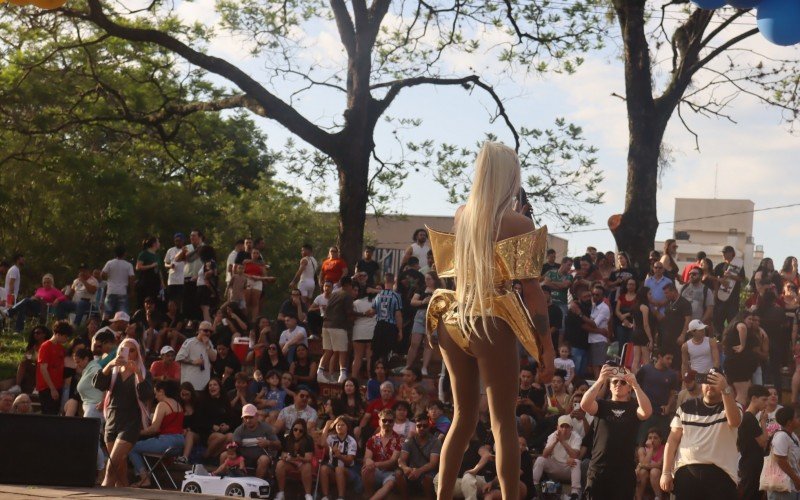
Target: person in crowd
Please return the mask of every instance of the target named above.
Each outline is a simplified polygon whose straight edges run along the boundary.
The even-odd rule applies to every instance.
[[[545,261],[542,265],[540,273],[543,280],[546,273],[551,270],[560,268],[560,265],[556,261],[557,257],[557,253],[555,249],[549,248],[546,252],[545,257]]]
[[[573,264],[573,259],[569,257],[563,257],[560,266],[555,269],[551,269],[543,273],[542,288],[550,291],[551,296],[553,303],[561,309],[562,316],[566,316],[567,312],[568,300],[568,292],[572,285],[573,277],[570,271]]]
[[[173,239],[174,246],[168,249],[164,257],[164,266],[167,271],[167,285],[165,297],[169,301],[174,301],[177,306],[177,310],[181,311],[183,302],[185,275],[185,270],[188,252],[188,248],[185,244],[185,238],[183,233],[178,232],[174,234]]]
[[[247,311],[247,305],[246,298],[248,278],[244,273],[244,265],[234,263],[232,272],[228,275],[229,281],[224,296],[226,301],[235,304],[242,310]]]
[[[268,412],[268,421],[274,422],[280,412],[285,406],[286,396],[286,392],[281,385],[280,380],[280,374],[275,370],[270,370],[264,378],[267,385],[258,392],[255,397],[255,406]]]
[[[575,363],[570,357],[570,346],[566,343],[559,344],[558,352],[558,356],[555,360],[555,370],[561,370],[566,373],[565,381],[566,387],[570,387],[575,377]]]
[[[381,500],[388,497],[395,485],[396,478],[395,473],[397,469],[404,438],[394,431],[395,421],[395,414],[390,410],[383,410],[379,413],[380,427],[379,431],[368,439],[366,444],[361,474],[365,492],[365,496],[371,500]]]
[[[571,397],[565,382],[566,377],[566,373],[557,369],[554,374],[548,389],[548,406],[551,412],[561,415],[569,413],[568,403]]]
[[[347,276],[343,276],[339,282],[340,289],[333,293],[329,299],[323,324],[322,339],[323,354],[317,369],[317,380],[321,383],[332,383],[336,380],[340,383],[347,379],[348,330],[351,325],[351,321],[356,315],[353,309],[354,298],[353,293],[352,280]],[[339,372],[338,379],[334,379],[326,374],[328,362],[331,358],[338,359]],[[372,314],[368,311],[364,315]]]
[[[0,391],[0,413],[11,413],[13,404],[15,400],[14,396],[11,392],[7,391]]]
[[[181,382],[190,382],[196,390],[200,391],[205,389],[209,381],[211,374],[211,363],[217,359],[217,352],[210,340],[210,336],[213,331],[212,324],[206,320],[200,323],[196,337],[188,339],[183,343],[176,356],[176,360],[181,366]]]
[[[328,450],[328,457],[322,464],[320,470],[320,484],[323,496],[321,500],[329,500],[331,478],[335,480],[338,499],[345,499],[348,474],[355,463],[357,446],[355,438],[348,434],[349,427],[345,416],[339,416],[332,421],[331,425],[327,425],[323,433],[323,438]]]
[[[665,292],[665,288],[669,283],[674,285],[673,280],[664,274],[665,268],[661,262],[657,262],[652,265],[653,274],[644,281],[644,286],[648,288],[652,295],[650,300],[650,304],[659,314],[663,315],[665,307],[668,301]]]
[[[633,323],[634,327],[631,339],[634,345],[634,352],[632,366],[632,370],[634,373],[644,364],[650,359],[650,355],[655,344],[655,337],[657,329],[656,316],[651,306],[652,297],[652,293],[647,286],[643,286],[637,291],[636,300],[633,312]]]
[[[4,301],[8,308],[12,308],[19,299],[19,293],[21,281],[21,269],[25,264],[25,256],[21,253],[17,253],[13,255],[12,260],[13,264],[9,267],[5,275],[4,288],[6,292],[6,296],[0,298],[0,300]]]
[[[63,302],[69,302],[68,298],[54,285],[54,279],[53,275],[48,273],[43,276],[41,282],[42,286],[36,290],[33,296],[19,301],[15,306],[8,310],[8,315],[15,318],[14,329],[19,334],[24,328],[25,320],[30,316],[41,316],[44,320],[51,309],[58,319],[62,319],[66,317],[66,313],[61,305]]]
[[[575,259],[576,269],[574,273],[574,279],[571,286],[570,291],[574,297],[579,296],[583,290],[590,291],[594,283],[599,281],[602,282],[603,277],[595,265],[594,260],[588,255]]]
[[[698,398],[702,396],[701,385],[697,383],[696,378],[698,373],[694,370],[690,370],[682,373],[684,373],[682,381],[683,383],[683,389],[678,394],[676,402],[676,408],[679,407],[688,400]]]
[[[128,292],[134,288],[134,278],[135,274],[133,266],[125,259],[126,255],[126,248],[122,245],[118,245],[114,250],[114,258],[108,261],[104,266],[101,273],[102,279],[106,281],[107,287],[105,302],[104,316],[106,319],[110,318],[118,312],[123,312],[129,315]]]
[[[256,365],[258,369],[265,373],[271,370],[277,370],[280,374],[289,370],[289,365],[286,361],[281,348],[277,342],[269,342],[265,334],[259,338],[259,342],[255,344],[254,349],[260,344],[265,347],[265,351],[263,355],[258,358]],[[295,355],[297,356],[296,350]]]
[[[200,420],[196,431],[203,442],[207,443],[207,447],[203,458],[216,457],[223,451],[225,444],[232,440],[232,432],[235,427],[232,423],[230,402],[219,379],[212,377],[208,382],[200,400],[200,404],[197,412]]]
[[[403,312],[403,302],[401,296],[394,290],[395,282],[395,274],[387,272],[384,276],[384,289],[374,299],[372,308],[375,312],[376,324],[372,344],[372,363],[375,364],[378,359],[388,360],[391,352],[402,341],[404,325]]]
[[[233,440],[244,459],[247,467],[255,468],[255,477],[266,478],[272,461],[272,457],[277,455],[281,448],[281,442],[271,426],[267,423],[258,419],[257,408],[251,404],[246,404],[241,409],[241,417],[242,423],[233,431]],[[224,454],[219,460],[222,464],[227,458]]]
[[[374,260],[375,246],[368,245],[364,247],[363,257],[356,263],[355,272],[365,272],[367,275],[367,285],[371,287],[381,282],[380,264]]]
[[[60,409],[61,393],[64,382],[64,368],[65,350],[64,345],[73,334],[72,326],[64,320],[54,323],[52,337],[42,343],[37,356],[36,385],[43,414],[57,415]]]
[[[350,377],[341,384],[341,390],[339,398],[333,402],[333,408],[336,415],[344,418],[347,422],[349,428],[356,439],[363,444],[362,436],[365,438],[369,436],[363,436],[363,429],[360,424],[366,411],[366,405],[362,398],[361,393],[360,385],[356,377]]]
[[[44,325],[37,325],[30,331],[23,358],[18,365],[15,381],[16,385],[12,388],[15,392],[17,391],[29,394],[36,388],[37,372],[36,365],[38,357],[38,353],[43,343],[52,337],[52,332]]]
[[[153,416],[152,423],[141,431],[141,436],[154,436],[137,441],[130,452],[129,456],[135,472],[139,477],[139,481],[131,486],[145,488],[150,487],[150,476],[142,455],[148,453],[164,453],[170,448],[175,448],[183,450],[185,444],[184,427],[184,412],[180,402],[180,390],[178,382],[174,380],[160,380],[154,383],[154,390],[156,405]]]
[[[634,324],[634,318],[633,314],[636,308],[636,301],[638,286],[637,281],[632,277],[623,281],[620,287],[620,292],[617,296],[615,307],[615,335],[621,352],[623,347],[632,339]]]
[[[308,312],[308,317],[309,327],[315,335],[321,336],[322,321],[325,315],[325,311],[329,299],[333,291],[333,283],[329,281],[325,281],[321,287],[322,293],[316,296],[309,307]]]
[[[646,439],[648,428],[655,427],[665,434],[668,430],[671,416],[675,408],[677,394],[680,388],[680,377],[676,371],[671,368],[673,354],[655,349],[651,363],[643,366],[636,372],[636,380],[650,401],[652,408],[652,415],[639,428],[637,442],[642,442]]]
[[[776,415],[776,420],[781,429],[775,433],[770,444],[770,451],[779,468],[790,478],[788,492],[767,491],[767,500],[797,499],[800,495],[800,444],[796,435],[800,425],[800,409],[794,405],[779,409]]]
[[[298,288],[303,300],[308,305],[312,299],[316,284],[316,278],[319,265],[313,254],[313,248],[311,244],[306,243],[301,246],[301,257],[299,267],[294,277],[290,283],[290,289]]]
[[[733,386],[736,396],[736,400],[743,405],[747,404],[746,395],[754,374],[760,363],[759,356],[762,340],[766,335],[760,327],[760,316],[746,311],[731,321],[725,331],[723,338],[723,344],[725,356],[724,365],[724,371],[729,381]]]
[[[326,280],[332,282],[330,283],[338,284],[341,279],[349,274],[347,264],[340,256],[339,248],[335,246],[331,246],[329,249],[328,257],[325,259],[320,267],[320,271],[318,281],[321,288]]]
[[[82,404],[82,413],[84,418],[94,418],[101,421],[101,439],[104,422],[102,407],[104,392],[94,387],[93,382],[95,376],[102,368],[99,362],[99,357],[110,352],[115,345],[113,334],[107,331],[96,333],[92,340],[91,350],[80,350],[75,354],[76,360],[84,357],[88,354],[90,359],[83,367],[76,389]],[[98,443],[97,471],[102,471],[105,467],[106,454]]]
[[[552,302],[551,292],[546,289],[542,289],[546,299],[551,340],[554,346],[559,346],[564,343],[564,334],[563,330],[564,318],[560,307]],[[522,284],[517,279],[513,284],[517,293],[523,298],[522,293]],[[535,361],[533,358],[520,351],[522,356],[528,357],[528,363]]]
[[[296,393],[293,404],[287,406],[281,410],[275,424],[275,431],[279,435],[286,430],[291,429],[297,419],[301,419],[308,425],[314,426],[317,420],[317,412],[309,403],[311,395],[310,391],[304,387],[299,387]]]
[[[208,245],[203,245],[198,251],[199,259],[201,262],[201,267],[197,274],[196,291],[196,299],[204,321],[212,321],[211,311],[216,307],[219,301],[218,282],[218,271],[215,252],[214,248]]]
[[[234,386],[234,376],[241,371],[241,364],[236,356],[231,350],[229,346],[223,343],[217,344],[217,356],[211,365],[211,375],[219,378],[222,384],[223,391],[227,392],[232,390]]]
[[[768,437],[766,426],[767,415],[764,411],[769,395],[768,389],[760,385],[751,385],[748,390],[747,396],[748,404],[743,414],[740,426],[738,428],[737,445],[740,455],[738,467],[739,477],[739,489],[743,494],[743,498],[759,498],[759,480],[764,462],[764,451],[767,445]]]
[[[777,389],[772,385],[765,385],[769,395],[767,401],[766,407],[763,411],[766,415],[766,426],[768,434],[772,436],[778,427],[776,421],[776,414],[777,410],[783,407],[779,402],[780,398]],[[762,416],[759,412],[756,416],[759,421]]]
[[[435,437],[443,440],[446,436],[452,424],[452,422],[449,417],[445,414],[445,409],[444,405],[441,401],[436,400],[429,402],[427,409],[427,414],[431,425],[430,430],[431,434]]]
[[[736,442],[738,428],[742,420],[742,413],[735,400],[733,391],[723,374],[714,371],[709,373],[702,385],[703,398],[689,400],[679,407],[672,423],[664,454],[664,461],[660,483],[661,489],[681,499],[726,500],[738,497],[737,491],[738,471]]]
[[[191,383],[180,383],[179,389],[180,403],[184,412],[184,418],[183,422],[184,428],[185,443],[182,455],[176,458],[176,462],[180,464],[188,464],[191,453],[196,443],[207,442],[201,438],[200,433],[206,430],[201,407],[201,402],[197,393]]]
[[[277,319],[279,328],[283,327],[283,329],[288,328],[285,321],[287,316],[295,316],[297,323],[303,325],[304,329],[307,321],[308,304],[304,301],[300,292],[298,289],[291,289],[290,294],[290,298],[283,301],[280,306]]]
[[[307,349],[308,345],[308,338],[306,329],[298,325],[298,319],[295,313],[283,315],[283,319],[286,329],[280,334],[279,343],[283,355],[290,365],[295,359],[295,351],[300,344],[304,345]]]
[[[175,360],[176,355],[175,350],[168,345],[161,348],[160,354],[160,358],[152,363],[150,369],[150,374],[153,381],[171,380],[180,383],[181,375],[180,365]]]
[[[366,385],[367,392],[366,399],[368,403],[380,397],[380,387],[383,382],[387,381],[387,372],[385,363],[383,359],[377,359],[373,364],[371,373]]]
[[[571,489],[570,500],[578,500],[581,488],[581,470],[579,466],[578,459],[581,441],[581,437],[572,431],[572,418],[566,414],[559,417],[557,430],[549,436],[541,456],[536,459],[533,469],[533,484],[538,484],[541,480],[543,473],[547,473],[550,478],[562,481],[566,480],[571,482]]]
[[[210,473],[213,476],[240,477],[247,476],[247,468],[245,464],[245,458],[239,454],[239,447],[236,442],[231,442],[226,445],[226,450],[224,454],[219,467]]]
[[[244,251],[245,240],[243,238],[235,241],[234,246],[226,259],[225,270],[225,274],[226,288],[230,288],[231,281],[235,273],[235,267],[237,264],[237,258],[240,253]]]
[[[289,427],[290,431],[283,441],[282,451],[276,467],[276,476],[278,484],[278,491],[273,500],[284,500],[287,476],[289,472],[299,473],[305,494],[305,500],[313,500],[312,489],[312,463],[314,451],[314,442],[308,434],[308,423],[302,418],[296,418]]]
[[[86,264],[81,264],[79,267],[78,275],[69,288],[70,295],[72,300],[66,300],[60,303],[57,311],[61,317],[60,319],[64,319],[70,313],[75,313],[73,325],[80,326],[89,313],[95,298],[99,285],[98,281],[92,276],[91,271]]]
[[[716,289],[714,315],[714,327],[716,332],[724,332],[727,324],[733,321],[739,311],[741,283],[745,278],[743,260],[737,257],[734,248],[729,245],[722,248],[723,261],[714,268],[713,275],[718,279],[718,285]]]
[[[707,324],[712,324],[713,320],[714,300],[714,294],[712,289],[711,289],[701,281],[702,272],[699,266],[689,271],[687,282],[680,292],[681,296],[690,302],[692,309],[692,319],[700,320]]]
[[[681,277],[682,283],[686,284],[690,283],[690,274],[692,270],[696,269],[700,269],[704,260],[707,256],[706,252],[701,251],[696,254],[695,261],[687,263],[682,272]]]
[[[367,406],[366,411],[361,421],[359,426],[363,429],[362,433],[366,432],[366,435],[371,435],[375,430],[379,429],[379,412],[385,409],[392,409],[397,401],[394,399],[395,388],[391,381],[384,381],[380,386],[380,398],[371,401]]]
[[[416,431],[415,424],[410,417],[411,413],[411,408],[410,404],[404,401],[397,401],[392,409],[394,413],[394,424],[393,431],[397,434],[404,440],[413,435]]]
[[[216,345],[225,344],[229,348],[234,340],[248,335],[248,324],[245,319],[244,311],[240,311],[236,305],[232,303],[225,303],[216,312],[214,316],[212,341]]]
[[[420,263],[427,261],[427,254],[431,249],[427,230],[421,228],[414,231],[411,244],[406,250],[401,260],[400,267],[403,268],[409,261],[411,257],[416,257]]]
[[[628,254],[624,252],[620,252],[617,256],[617,267],[611,273],[609,277],[605,282],[605,286],[608,290],[612,305],[615,305],[621,295],[627,292],[625,286],[627,280],[635,277],[635,271],[632,267]]]
[[[667,283],[664,287],[664,295],[667,302],[662,313],[657,310],[655,311],[659,327],[658,346],[661,352],[673,354],[672,368],[678,369],[681,365],[681,346],[686,340],[686,335],[689,323],[692,319],[692,305],[688,300],[681,296],[673,283]]]
[[[793,256],[787,256],[785,259],[780,272],[780,275],[784,282],[791,283],[800,288],[800,276],[798,273],[798,259]]]
[[[411,392],[414,387],[421,382],[422,375],[419,369],[415,368],[404,367],[401,373],[402,382],[397,389],[396,399],[409,402],[411,401]]]
[[[120,344],[113,361],[95,373],[93,384],[95,388],[106,393],[103,407],[106,421],[104,441],[109,452],[109,462],[106,468],[106,475],[102,483],[104,487],[124,487],[128,485],[128,471],[127,462],[129,453],[139,438],[142,429],[149,426],[149,414],[145,406],[153,397],[153,390],[146,377],[146,370],[142,361],[141,347],[134,339],[125,338]]]
[[[592,453],[587,474],[586,498],[600,500],[615,498],[633,498],[635,491],[634,463],[636,443],[636,430],[642,421],[648,420],[652,413],[652,407],[648,397],[639,385],[634,374],[620,367],[605,365],[601,371],[599,378],[584,395],[581,401],[581,408],[588,414],[595,418],[592,446]],[[611,400],[598,399],[605,386],[610,386]],[[631,398],[631,392],[635,393],[636,399]]]
[[[430,434],[430,424],[426,415],[420,414],[415,417],[417,434],[407,440],[403,445],[398,463],[398,470],[396,474],[397,485],[403,497],[408,498],[409,489],[421,490],[426,499],[432,500],[436,498],[433,486],[433,478],[438,470],[441,451],[441,442]]]
[[[601,369],[607,358],[607,351],[609,339],[611,335],[609,329],[611,317],[611,312],[609,307],[605,300],[606,293],[604,287],[597,285],[591,289],[591,301],[592,303],[590,316],[593,323],[592,330],[588,332],[588,342],[589,346],[588,357],[588,366],[591,368],[594,378],[597,378]]]
[[[259,314],[260,304],[264,282],[274,282],[276,278],[267,276],[266,265],[260,252],[258,249],[252,248],[246,256],[241,262],[244,266],[244,273],[247,278],[247,287],[245,293],[245,298],[248,314],[250,321],[255,321]],[[247,239],[246,241],[245,252],[248,252],[247,245]]]
[[[11,410],[11,413],[20,414],[29,414],[33,413],[32,405],[32,401],[29,395],[24,393],[19,395],[14,399]]]
[[[230,406],[231,426],[235,428],[241,424],[241,420],[240,416],[243,408],[249,404],[255,403],[255,395],[248,390],[249,382],[249,377],[246,373],[238,372],[232,377],[234,381],[234,388],[228,391],[228,398]]]
[[[377,321],[373,307],[374,296],[368,293],[360,286],[358,293],[358,297],[354,301],[353,306],[356,317],[353,324],[352,333],[352,340],[353,356],[351,374],[356,377],[360,377],[362,364],[366,359],[366,365],[367,373],[370,373],[372,362],[372,343],[374,336]],[[365,271],[359,271],[359,275],[367,276]]]
[[[154,296],[150,296],[139,302],[143,303],[143,308],[136,311],[131,317],[131,323],[137,324],[143,333],[143,338],[142,345],[144,345],[147,352],[154,351],[158,338],[163,330],[165,321],[163,315],[157,310],[157,300]]]
[[[189,237],[190,243],[186,245],[186,263],[184,267],[184,302],[182,312],[190,320],[196,321],[202,319],[202,314],[198,303],[197,290],[197,282],[201,271],[204,266],[200,256],[199,250],[206,245],[205,240],[205,236],[202,231],[195,229],[190,232]]]
[[[160,240],[155,236],[150,236],[142,242],[142,251],[137,255],[135,268],[136,276],[135,287],[137,302],[137,308],[140,309],[144,306],[144,299],[150,297],[157,297],[164,287],[162,275],[160,271],[161,260],[157,252],[160,247]]]
[[[427,307],[434,292],[439,288],[444,288],[443,284],[435,272],[427,272],[425,276],[424,288],[418,289],[413,295],[410,302],[412,306],[418,308],[413,321],[411,342],[405,366],[410,367],[415,363],[421,343],[423,348],[422,366],[421,371],[423,376],[428,376],[428,368],[433,353],[433,349],[427,341],[423,342],[426,333],[426,319]]]
[[[576,374],[580,377],[584,377],[589,361],[589,346],[588,339],[589,331],[594,330],[596,326],[591,318],[592,305],[591,294],[589,288],[581,288],[576,299],[570,302],[565,320],[565,334],[564,338],[571,348],[571,355],[576,367]]]
[[[637,485],[636,490],[635,500],[643,500],[648,486],[652,489],[655,500],[661,500],[663,492],[660,487],[660,480],[663,464],[663,457],[665,446],[663,438],[660,430],[655,427],[648,429],[646,440],[638,450],[638,462],[636,466]]]
[[[719,347],[716,339],[707,334],[707,325],[700,320],[694,319],[689,324],[687,329],[688,339],[681,347],[681,373],[686,374],[689,370],[693,370],[698,373],[708,373],[711,368],[720,366],[720,358]]]
[[[589,384],[582,380],[580,384],[576,387],[569,401],[567,409],[572,422],[572,432],[580,436],[582,439],[591,432],[591,425],[594,419],[591,415],[587,415],[585,411],[581,407],[580,403],[585,392],[589,389]],[[583,482],[583,473],[582,480]]]
[[[530,365],[528,366],[520,367],[518,393],[516,400],[516,410],[517,420],[523,437],[527,439],[530,444],[534,441],[534,429],[537,423],[540,423],[537,428],[542,429],[546,416],[546,391],[544,387],[536,381],[536,368]],[[538,432],[539,436],[544,432]]]
[[[295,352],[296,358],[291,364],[288,371],[292,374],[295,383],[305,385],[312,389],[317,389],[317,378],[316,374],[318,373],[317,362],[312,359],[308,347],[303,344],[298,344]]]
[[[676,261],[678,245],[676,239],[667,239],[664,243],[664,250],[660,262],[664,267],[664,275],[671,280],[674,280],[681,284],[684,284],[680,270]]]
[[[431,400],[431,396],[427,388],[421,384],[417,384],[412,387],[409,403],[411,406],[412,415],[416,415],[422,413],[427,413],[428,406]]]
[[[760,300],[755,310],[760,319],[760,325],[766,335],[769,347],[766,353],[767,357],[761,356],[762,368],[765,372],[763,378],[776,387],[779,393],[783,391],[782,372],[788,369],[791,342],[790,337],[792,331],[785,329],[786,317],[784,309],[777,304],[778,297],[774,287],[763,290]]]

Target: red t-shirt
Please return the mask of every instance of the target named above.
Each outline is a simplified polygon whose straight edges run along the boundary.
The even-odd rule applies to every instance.
[[[393,431],[390,437],[385,439],[380,436],[380,434],[376,434],[369,438],[366,444],[366,448],[370,450],[372,454],[372,460],[378,462],[390,460],[395,451],[401,451],[404,439],[398,434]]]
[[[174,361],[168,368],[162,360],[156,360],[151,365],[150,370],[151,375],[155,379],[166,375],[167,379],[178,381],[180,381],[181,377],[180,364]]]
[[[40,392],[50,389],[45,381],[40,368],[43,363],[47,363],[47,370],[54,387],[60,390],[63,385],[63,379],[65,350],[63,346],[50,340],[46,340],[42,344],[38,352],[36,375],[36,390]]]
[[[386,409],[392,409],[396,402],[394,398],[385,404],[382,398],[378,398],[368,404],[366,412],[371,414],[371,419],[370,424],[373,429],[379,429],[379,414],[381,410]]]
[[[347,266],[346,262],[342,259],[336,258],[338,259],[326,259],[321,266],[323,278],[323,281],[330,281],[335,284],[341,279]]]

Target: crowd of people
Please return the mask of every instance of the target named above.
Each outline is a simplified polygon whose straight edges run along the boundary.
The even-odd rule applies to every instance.
[[[237,241],[223,263],[200,231],[174,235],[172,247],[162,254],[158,237],[148,237],[132,264],[121,245],[104,267],[80,266],[73,282],[60,289],[48,273],[30,296],[20,297],[23,254],[0,264],[4,281],[2,314],[9,328],[29,338],[12,390],[0,393],[0,412],[31,413],[37,401],[42,413],[102,419],[97,468],[103,486],[151,485],[143,454],[179,449],[178,463],[210,463],[215,474],[248,475],[274,479],[279,499],[291,482],[310,499],[318,479],[322,498],[385,498],[394,492],[435,498],[442,442],[450,427],[452,414],[449,377],[439,360],[435,334],[428,343],[424,311],[435,290],[453,285],[438,277],[426,230],[416,230],[397,273],[385,272],[370,246],[351,270],[334,245],[320,263],[310,245],[303,245],[291,283],[279,284],[267,262],[265,241],[249,238]],[[664,498],[669,491],[681,498],[737,498],[759,498],[759,478],[768,466],[788,476],[788,492],[769,491],[769,498],[798,498],[800,446],[794,432],[800,425],[800,413],[795,411],[800,379],[797,315],[800,308],[797,258],[788,257],[780,270],[765,258],[748,281],[734,248],[723,248],[723,261],[713,264],[702,251],[684,270],[676,264],[677,241],[668,239],[663,252],[652,252],[645,273],[634,268],[627,254],[588,250],[575,259],[548,251],[539,278],[548,300],[549,328],[557,355],[552,382],[540,383],[537,364],[522,349],[517,402],[521,498],[531,498],[560,487],[569,498]],[[477,426],[464,455],[454,495],[465,498],[499,498],[492,425],[483,396]],[[287,288],[276,316],[264,316],[263,290],[270,286]],[[791,378],[791,404],[782,408],[783,377]]]

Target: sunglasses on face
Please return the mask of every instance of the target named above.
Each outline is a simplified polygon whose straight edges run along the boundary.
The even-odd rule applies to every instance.
[[[611,381],[611,385],[617,385],[624,386],[628,384],[627,381],[626,381],[622,379],[615,379]]]

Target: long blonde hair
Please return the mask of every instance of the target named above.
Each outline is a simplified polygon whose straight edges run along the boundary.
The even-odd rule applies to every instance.
[[[455,227],[455,258],[456,296],[459,304],[458,313],[459,326],[469,335],[478,333],[475,328],[477,316],[481,318],[484,331],[488,326],[487,315],[479,313],[489,308],[489,301],[495,286],[494,245],[499,233],[501,220],[505,211],[511,206],[520,186],[520,168],[518,156],[512,148],[500,143],[486,141],[477,156],[472,187],[466,204]]]

